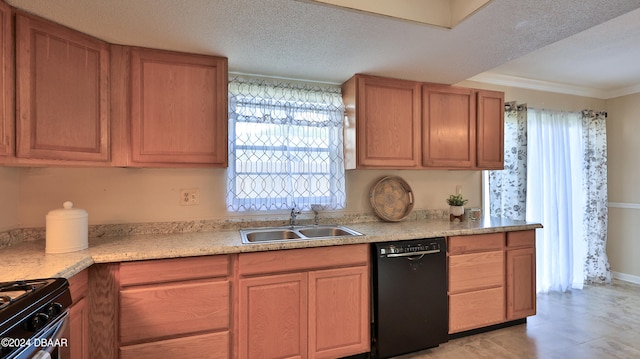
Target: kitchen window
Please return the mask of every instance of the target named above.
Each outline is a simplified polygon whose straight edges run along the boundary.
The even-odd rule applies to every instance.
[[[227,179],[227,208],[231,211],[287,210],[295,207],[302,210],[310,210],[313,204],[321,205],[327,209],[337,209],[346,207],[342,130],[344,111],[340,87],[335,85],[257,78],[245,76],[231,76],[229,83],[229,165]]]

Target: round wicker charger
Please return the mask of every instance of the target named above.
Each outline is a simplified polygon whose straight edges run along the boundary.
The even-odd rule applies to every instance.
[[[376,214],[383,220],[391,222],[397,222],[403,220],[411,211],[413,207],[413,194],[409,185],[400,176],[387,176],[382,178],[375,184],[372,187],[369,194],[371,204]]]

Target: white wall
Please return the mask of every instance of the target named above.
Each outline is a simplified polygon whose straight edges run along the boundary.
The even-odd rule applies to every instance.
[[[225,218],[233,216],[259,216],[264,217],[265,213],[228,213],[225,206],[226,184],[226,169],[138,169],[116,168],[21,168],[15,170],[19,172],[19,222],[22,227],[43,227],[47,211],[61,207],[65,200],[72,200],[76,207],[86,209],[89,213],[89,224],[134,223],[164,221],[176,221]],[[343,212],[355,213],[372,212],[368,196],[370,188],[381,177],[392,174],[403,177],[412,188],[415,196],[414,209],[447,209],[445,198],[454,193],[457,185],[462,185],[464,196],[470,199],[469,206],[481,205],[480,171],[408,171],[356,170],[347,172],[347,207]],[[179,205],[180,189],[197,187],[200,191],[200,204],[195,206],[183,206]],[[276,214],[287,215],[284,211]]]
[[[505,102],[515,101],[519,104],[526,104],[530,107],[542,109],[549,109],[569,111],[579,111],[585,109],[591,109],[601,111],[605,111],[607,105],[605,100],[593,98],[556,93],[502,86],[469,81],[464,81],[456,85],[461,86],[483,89],[502,91],[505,93]]]
[[[19,197],[19,182],[18,178],[19,173],[19,169],[13,168],[6,168],[0,167],[0,232],[2,232],[18,228],[20,224],[18,211],[19,205],[18,199]]]
[[[639,186],[640,170],[640,160],[638,156],[640,152],[640,93],[608,100],[607,138],[608,146],[608,186],[609,202],[626,204],[629,208],[609,207],[608,241],[607,251],[611,265],[613,271],[631,276],[633,281],[640,281],[640,262],[637,258],[640,254],[640,242],[637,237],[640,232],[640,190]]]

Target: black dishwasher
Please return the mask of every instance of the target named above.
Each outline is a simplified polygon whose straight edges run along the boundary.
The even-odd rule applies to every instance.
[[[446,264],[446,243],[444,238],[430,238],[405,241],[398,241],[372,244],[373,266],[372,287],[373,297],[372,358],[386,358],[438,346],[448,340],[448,310]]]

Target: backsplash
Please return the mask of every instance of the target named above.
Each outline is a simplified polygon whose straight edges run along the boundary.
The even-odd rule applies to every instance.
[[[90,225],[88,234],[89,238],[95,238],[147,234],[166,234],[173,233],[206,232],[220,230],[231,230],[243,228],[274,226],[283,226],[289,224],[289,218],[266,216],[262,220],[252,216],[251,221],[238,218],[219,220],[208,220],[123,224],[110,224]],[[46,240],[46,228],[40,228],[21,228],[0,233],[0,249],[21,242],[27,241]],[[351,223],[357,223],[381,221],[378,217],[371,213],[351,214],[346,214],[338,212],[332,213],[321,213],[318,224],[334,224],[347,225]],[[431,220],[443,220],[449,217],[448,209],[431,209],[427,210],[413,210],[404,221]],[[298,224],[312,224],[313,220],[309,218],[300,218]]]

